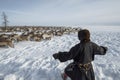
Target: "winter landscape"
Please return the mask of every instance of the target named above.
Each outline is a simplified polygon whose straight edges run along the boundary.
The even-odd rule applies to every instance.
[[[72,60],[66,62],[62,62],[62,63],[58,60],[53,59],[53,54],[56,53],[71,50],[69,49],[78,43],[79,43],[77,32],[82,29],[87,29],[90,31],[91,35],[91,40],[101,46],[105,46],[108,47],[108,51],[107,51],[106,55],[97,55],[95,56],[95,60],[92,62],[95,74],[95,80],[120,80],[120,24],[120,0],[0,0],[0,80],[62,80],[61,73],[63,73],[65,68],[68,64],[72,62]],[[70,80],[70,78],[66,79]]]
[[[69,34],[65,34],[61,36],[55,36],[49,40],[45,40],[37,42],[35,41],[22,41],[15,43],[14,44],[14,48],[8,47],[0,47],[0,80],[62,80],[61,75],[61,74],[66,66],[66,65],[70,63],[72,61],[68,61],[64,63],[60,63],[57,59],[57,61],[53,59],[52,55],[60,51],[69,51],[70,48],[76,44],[80,42],[79,41],[77,37],[77,33],[71,33]],[[120,78],[120,62],[119,64],[120,58],[120,32],[117,28],[118,31],[108,31],[102,30],[96,31],[92,31],[92,28],[91,31],[91,40],[100,45],[103,45],[108,47],[108,51],[106,55],[104,56],[96,56],[94,61],[93,62],[94,71],[95,71],[96,80],[119,80]]]

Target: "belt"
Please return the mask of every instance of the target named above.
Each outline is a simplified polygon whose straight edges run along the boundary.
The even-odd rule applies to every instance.
[[[90,67],[91,63],[81,64],[82,63],[78,64],[78,67],[81,69],[88,70],[92,67]]]

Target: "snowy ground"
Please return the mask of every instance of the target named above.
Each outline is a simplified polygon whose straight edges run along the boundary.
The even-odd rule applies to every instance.
[[[61,37],[57,37],[51,38],[53,39],[49,41],[35,42],[29,42],[31,41],[15,43],[15,48],[0,48],[0,80],[62,80],[61,77],[60,73],[63,72],[64,69],[67,64],[71,62],[69,61],[64,63],[60,63],[57,59],[57,61],[53,59],[52,54],[56,53],[59,51],[67,51],[73,46],[79,42],[76,34],[73,34],[69,35],[64,35]],[[97,80],[120,80],[120,39],[120,32],[92,32],[91,40],[97,43],[97,44],[107,46],[109,50],[105,56],[96,56],[95,60],[93,63],[96,79]]]

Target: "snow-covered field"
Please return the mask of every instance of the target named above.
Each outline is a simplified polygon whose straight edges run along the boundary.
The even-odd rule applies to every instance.
[[[60,37],[55,37],[48,41],[34,42],[27,41],[16,43],[15,44],[15,48],[0,48],[0,80],[62,80],[61,78],[61,74],[66,66],[66,65],[70,63],[70,61],[64,62],[66,63],[61,63],[57,60],[54,60],[52,56],[53,54],[58,52],[59,51],[67,51],[73,46],[78,43],[79,43],[79,40],[77,38],[77,34],[72,34],[70,35],[64,35]],[[95,42],[100,45],[106,46],[108,47],[108,51],[106,55],[104,56],[97,56],[96,55],[95,60],[93,63],[96,79],[97,80],[120,80],[120,39],[120,32],[92,32],[91,35],[91,39],[94,43]]]

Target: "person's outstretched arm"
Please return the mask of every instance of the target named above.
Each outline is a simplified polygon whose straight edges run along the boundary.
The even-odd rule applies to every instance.
[[[105,55],[108,49],[107,47],[101,46],[96,45],[98,44],[93,43],[93,49],[94,55]]]
[[[55,59],[59,59],[61,62],[65,62],[65,61],[73,59],[76,55],[79,47],[79,44],[75,45],[75,46],[71,48],[69,52],[60,52],[53,54],[53,56]]]

